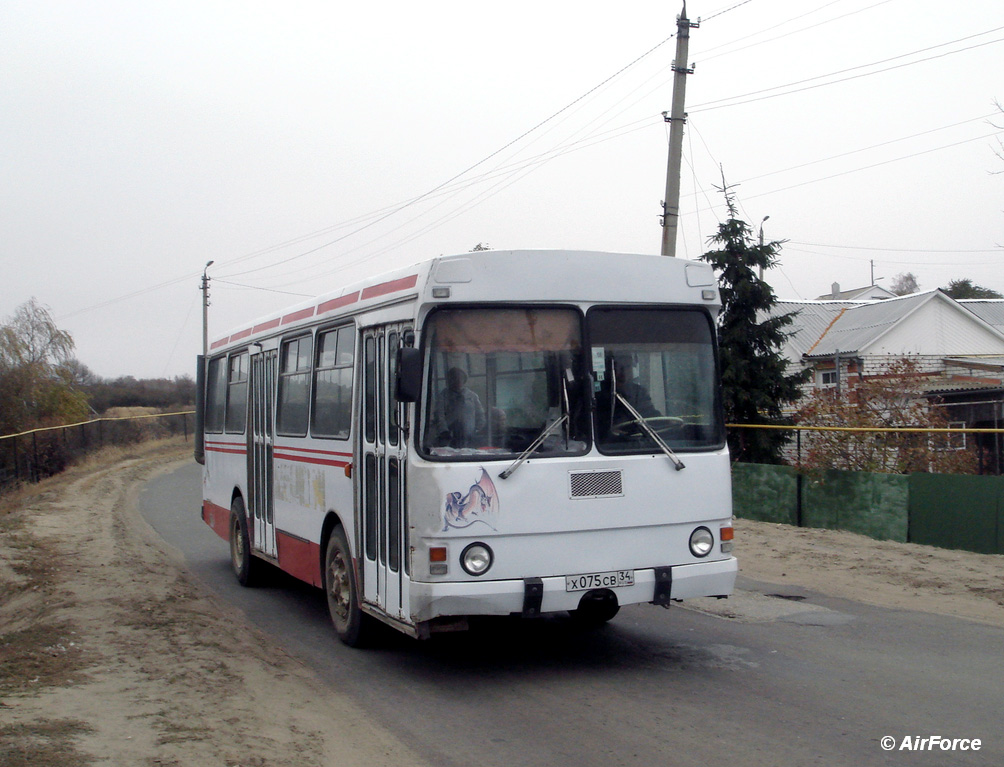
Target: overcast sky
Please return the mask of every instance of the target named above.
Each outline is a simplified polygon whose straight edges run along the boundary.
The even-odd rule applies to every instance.
[[[75,338],[78,358],[100,376],[156,377],[192,373],[201,342],[199,276],[213,259],[210,334],[216,338],[241,323],[372,273],[487,243],[495,249],[533,247],[659,253],[667,156],[676,24],[681,2],[630,0],[622,4],[536,0],[491,4],[464,2],[184,2],[5,0],[0,6],[0,318],[34,295]],[[722,175],[734,187],[742,217],[769,240],[788,240],[768,278],[781,298],[816,298],[838,281],[844,289],[870,284],[871,272],[887,287],[900,272],[914,272],[923,291],[963,276],[1004,293],[1004,160],[999,159],[1004,93],[1004,3],[999,0],[690,0],[690,62],[678,256],[697,258],[723,216]]]

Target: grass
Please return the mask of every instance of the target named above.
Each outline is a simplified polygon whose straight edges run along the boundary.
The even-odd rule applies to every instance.
[[[91,758],[77,750],[75,744],[77,738],[93,730],[85,723],[73,720],[41,720],[28,725],[0,725],[0,767],[53,767],[71,765],[83,767],[94,762]]]

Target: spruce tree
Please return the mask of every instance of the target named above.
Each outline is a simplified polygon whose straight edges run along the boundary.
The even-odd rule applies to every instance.
[[[783,406],[798,400],[801,395],[800,386],[808,379],[809,371],[787,372],[787,360],[779,353],[785,339],[785,328],[793,322],[793,314],[768,316],[777,301],[773,289],[757,275],[775,264],[783,241],[759,244],[754,240],[751,227],[738,216],[734,195],[727,186],[723,186],[729,216],[708,241],[718,249],[708,251],[700,258],[712,265],[718,276],[722,307],[718,323],[719,349],[726,423],[780,425],[783,421]],[[781,458],[781,449],[791,434],[782,430],[741,428],[728,430],[729,447],[734,460],[757,463],[778,463]]]

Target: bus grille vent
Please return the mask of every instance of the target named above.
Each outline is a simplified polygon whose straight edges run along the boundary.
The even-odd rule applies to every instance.
[[[570,495],[572,499],[581,498],[615,497],[623,495],[621,471],[590,471],[586,472],[570,472]]]

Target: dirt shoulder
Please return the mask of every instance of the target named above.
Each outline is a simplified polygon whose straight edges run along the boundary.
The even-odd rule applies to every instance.
[[[876,540],[849,532],[794,527],[741,519],[736,521],[736,552],[740,565],[740,574],[758,581],[802,589],[883,607],[941,614],[1004,627],[1004,556],[943,549],[915,544]]]
[[[173,442],[144,444],[124,453],[107,453],[64,474],[0,500],[0,767],[53,767],[66,764],[276,766],[291,765],[414,765],[422,762],[388,732],[365,720],[346,698],[319,683],[311,673],[247,625],[240,614],[208,595],[140,516],[137,505],[138,492],[151,477],[191,460],[188,444]],[[739,520],[736,525],[741,574],[755,581],[897,608],[934,612],[1004,626],[1004,557],[877,541],[843,532],[803,529]]]
[[[321,686],[300,664],[273,648],[233,610],[208,597],[138,514],[137,495],[148,478],[191,460],[189,446],[176,442],[137,446],[126,455],[108,455],[0,501],[0,719],[0,767],[103,764],[120,765],[408,765],[421,763],[398,740],[362,717],[345,698]]]

